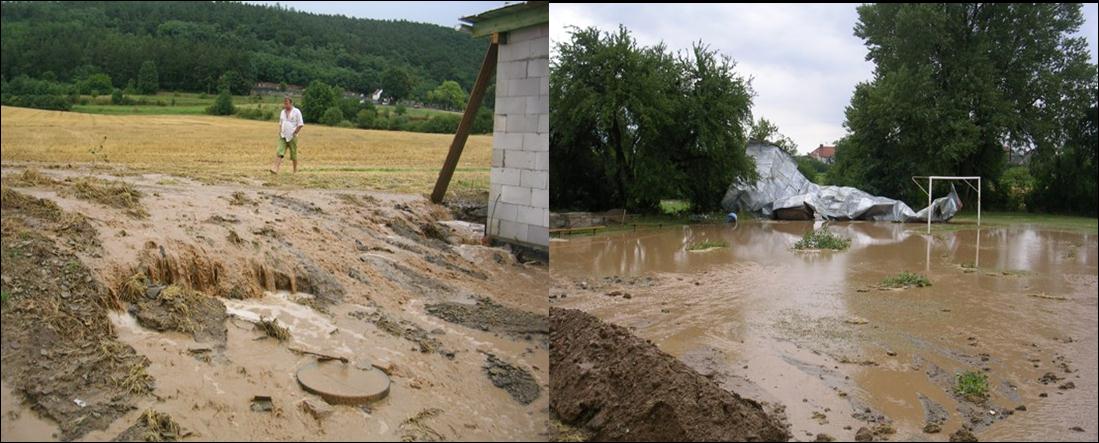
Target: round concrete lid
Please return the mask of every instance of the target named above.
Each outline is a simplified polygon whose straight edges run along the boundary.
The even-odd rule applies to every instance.
[[[353,365],[336,360],[328,360],[309,363],[298,370],[297,377],[299,383],[306,391],[319,395],[330,404],[357,405],[375,401],[385,398],[388,394],[390,385],[390,378],[381,371],[375,368],[363,369],[357,368]]]

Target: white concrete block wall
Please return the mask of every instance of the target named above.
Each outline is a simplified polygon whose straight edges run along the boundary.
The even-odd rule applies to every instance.
[[[494,238],[548,249],[549,109],[548,85],[549,81],[549,50],[548,23],[509,32],[499,49],[497,66],[493,148],[489,208],[489,232]]]

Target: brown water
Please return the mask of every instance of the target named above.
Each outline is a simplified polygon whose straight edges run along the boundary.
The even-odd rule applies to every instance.
[[[796,439],[805,439],[821,431],[841,439],[852,439],[856,428],[867,425],[865,409],[891,420],[900,438],[944,440],[964,423],[971,423],[980,439],[1096,440],[1097,430],[1097,235],[1042,230],[1029,227],[962,230],[925,235],[921,226],[881,223],[841,223],[828,226],[835,233],[852,239],[851,249],[840,252],[797,252],[791,248],[813,222],[764,222],[730,226],[693,226],[554,241],[550,248],[557,306],[580,308],[627,327],[742,395],[784,405]],[[971,370],[989,375],[990,401],[979,407],[952,394],[955,373]],[[933,287],[881,291],[880,280],[905,270],[927,275]],[[927,413],[921,396],[945,409],[941,434],[923,434]],[[707,239],[725,241],[730,246],[705,252],[687,252],[688,244]],[[1037,380],[1048,371],[1066,380],[1045,386]],[[1076,389],[1057,389],[1070,380]],[[606,294],[629,293],[631,298]],[[1012,411],[1023,404],[1027,411]]]

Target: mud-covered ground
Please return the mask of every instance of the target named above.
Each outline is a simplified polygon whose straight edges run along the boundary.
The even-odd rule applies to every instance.
[[[745,223],[735,229],[725,226],[689,227],[558,240],[551,242],[551,306],[581,309],[632,331],[733,393],[784,409],[793,439],[949,440],[971,433],[981,440],[1096,440],[1097,430],[1097,237],[1093,234],[1051,231],[1024,226],[992,229],[961,229],[925,236],[921,227],[896,224],[834,223],[828,229],[853,240],[849,250],[834,252],[799,252],[791,248],[812,223]],[[906,270],[927,276],[932,286],[887,290],[881,281]],[[968,372],[987,376],[987,391],[978,397],[957,392],[959,375]],[[707,239],[725,241],[729,246],[705,252],[688,252],[687,245]]]
[[[544,264],[517,262],[507,250],[482,246],[475,226],[451,220],[451,212],[418,196],[345,190],[269,189],[257,184],[207,185],[179,177],[130,173],[120,168],[3,166],[3,406],[2,427],[5,440],[94,440],[164,438],[235,440],[487,440],[545,439],[548,413],[548,352],[545,315],[548,274]],[[393,380],[387,399],[364,406],[331,406],[300,388],[293,375],[299,367],[324,357],[336,357],[361,368],[379,368]],[[272,397],[257,408],[253,397]]]

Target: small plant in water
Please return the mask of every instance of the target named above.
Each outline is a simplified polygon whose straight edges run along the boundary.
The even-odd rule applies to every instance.
[[[831,233],[828,229],[823,229],[806,232],[801,240],[794,244],[793,248],[797,250],[844,250],[850,247],[851,240]]]
[[[922,287],[931,286],[931,282],[923,275],[906,271],[883,280],[882,285],[888,288]]]
[[[688,246],[687,251],[693,251],[704,250],[714,248],[723,248],[729,246],[725,241],[715,240],[704,240],[704,241],[692,243]]]
[[[987,397],[988,391],[988,381],[987,376],[981,373],[973,371],[966,371],[956,376],[956,385],[954,390],[957,395],[971,399],[982,399]]]

